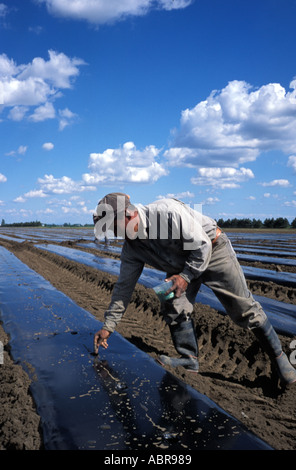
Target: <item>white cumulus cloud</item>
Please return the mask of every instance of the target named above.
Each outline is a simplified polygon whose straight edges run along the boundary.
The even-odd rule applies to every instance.
[[[197,170],[198,176],[191,179],[191,184],[204,185],[209,185],[221,189],[237,188],[240,187],[240,183],[248,180],[254,178],[254,175],[251,169],[242,168],[238,169],[230,167],[204,167]]]
[[[8,118],[14,121],[22,121],[24,118],[29,109],[28,107],[24,106],[15,106],[9,111]]]
[[[56,114],[55,109],[52,103],[50,102],[46,102],[45,104],[40,106],[36,108],[35,109],[32,115],[30,115],[29,119],[35,122],[38,122],[46,120],[55,118]]]
[[[290,186],[290,182],[288,180],[284,179],[276,179],[269,182],[260,183],[265,187],[276,187],[274,186],[281,187],[288,187]]]
[[[71,124],[75,119],[77,115],[69,110],[70,109],[66,108],[62,110],[59,110],[59,129],[62,130],[67,126]]]
[[[89,190],[95,190],[96,188],[92,186],[87,186],[80,181],[75,181],[69,177],[65,176],[60,178],[56,178],[52,175],[44,175],[44,178],[38,178],[38,183],[40,184],[42,193],[47,194],[67,194],[77,192],[81,192]]]
[[[202,204],[207,205],[213,205],[221,201],[220,200],[220,199],[216,197],[209,197],[203,201]]]
[[[167,193],[165,196],[161,195],[157,196],[157,199],[169,198],[173,198],[181,200],[190,198],[194,198],[195,194],[189,191],[182,191],[184,192],[174,193]]]
[[[71,88],[72,79],[79,74],[78,66],[85,63],[80,59],[71,59],[63,53],[58,53],[52,50],[49,50],[49,59],[47,61],[40,57],[34,58],[30,64],[18,67],[19,72],[18,79],[23,81],[32,78],[50,83],[57,89],[62,89]]]
[[[295,200],[291,200],[293,201],[285,202],[284,205],[288,207],[292,207],[296,208],[296,202]]]
[[[14,61],[5,54],[0,54],[0,96],[2,109],[9,108],[8,117],[13,120],[18,121],[22,120],[26,115],[28,111],[33,109],[29,117],[30,120],[37,122],[58,117],[59,120],[68,123],[69,121],[69,116],[63,117],[64,110],[57,113],[52,102],[61,96],[61,91],[72,87],[73,81],[79,74],[79,66],[86,64],[83,60],[76,58],[70,58],[66,55],[52,50],[48,51],[49,56],[48,60],[38,57],[34,58],[31,63],[18,65]],[[67,110],[69,115],[72,111]]]
[[[26,199],[22,196],[18,196],[20,197],[15,197],[17,198],[13,199],[13,201],[18,203],[22,203],[26,202]]]
[[[54,144],[51,142],[45,142],[42,146],[43,149],[47,151],[49,151],[53,149],[54,148]]]
[[[113,149],[108,149],[101,153],[91,153],[88,165],[90,172],[83,175],[83,179],[87,184],[110,183],[149,183],[157,181],[160,177],[166,175],[167,171],[162,164],[156,161],[160,151],[153,145],[147,147],[142,150],[138,150],[133,142],[126,142],[121,148]]]
[[[185,8],[191,4],[193,0],[36,0],[40,3],[45,3],[49,12],[54,15],[71,18],[77,20],[85,20],[94,24],[100,24],[109,23],[124,19],[129,16],[138,16],[147,14],[153,8],[168,10]]]
[[[44,190],[32,190],[26,193],[25,193],[24,197],[31,198],[40,198],[47,197],[47,195],[42,191]]]
[[[244,81],[235,80],[228,83],[226,87],[219,91],[213,91],[207,99],[198,103],[195,107],[183,111],[181,117],[180,128],[174,131],[173,140],[170,149],[166,151],[165,155],[171,165],[192,167],[201,166],[229,166],[236,167],[246,162],[255,160],[262,151],[279,150],[285,153],[296,153],[296,79],[290,83],[291,92],[286,91],[279,83],[271,83],[256,89]]]
[[[51,174],[47,174],[37,179],[38,189],[34,189],[17,198],[17,202],[25,202],[27,198],[43,198],[54,195],[58,197],[62,195],[81,193],[87,191],[96,191],[99,183],[103,184],[148,183],[154,182],[167,173],[164,167],[159,163],[156,160],[160,151],[153,146],[149,146],[141,150],[137,150],[136,146],[131,142],[126,142],[121,149],[108,149],[102,153],[91,153],[89,160],[89,168],[90,172],[83,174],[81,180],[76,181],[69,177],[65,176],[58,178]],[[77,205],[80,211],[89,213],[84,202],[78,200]],[[41,146],[46,150],[51,150],[54,146],[50,141]],[[63,207],[72,206],[71,201],[62,200]],[[72,196],[71,200],[75,199],[79,196]]]

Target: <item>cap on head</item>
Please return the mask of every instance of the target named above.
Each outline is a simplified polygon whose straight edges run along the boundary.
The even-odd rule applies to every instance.
[[[110,193],[103,197],[99,202],[97,206],[93,215],[93,219],[95,226],[100,220],[102,223],[104,218],[104,226],[100,227],[96,227],[95,233],[102,232],[102,230],[106,232],[114,220],[119,214],[123,214],[130,205],[130,196],[124,193],[114,192],[116,193]]]

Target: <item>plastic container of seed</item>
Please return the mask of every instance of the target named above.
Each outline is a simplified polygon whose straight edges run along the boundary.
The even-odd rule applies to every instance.
[[[157,295],[160,301],[162,302],[166,300],[168,300],[174,297],[174,292],[171,292],[168,294],[165,293],[173,286],[173,282],[171,281],[169,281],[165,282],[165,281],[153,288],[154,291]]]

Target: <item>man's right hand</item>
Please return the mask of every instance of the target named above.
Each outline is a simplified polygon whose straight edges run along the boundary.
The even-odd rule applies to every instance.
[[[107,340],[111,334],[110,332],[104,329],[101,329],[95,334],[94,339],[94,353],[97,354],[98,354],[99,346],[101,346],[106,349],[108,346]]]

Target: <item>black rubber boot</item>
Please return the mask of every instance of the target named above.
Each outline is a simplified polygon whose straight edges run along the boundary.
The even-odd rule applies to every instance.
[[[270,358],[276,366],[278,374],[280,379],[283,383],[288,384],[296,383],[296,372],[295,368],[291,365],[286,354],[282,350],[282,346],[278,336],[268,319],[267,319],[264,324],[260,327],[252,329],[252,330],[259,342],[263,350],[268,354]]]
[[[192,320],[184,321],[178,324],[174,325],[170,325],[170,329],[172,338],[175,348],[181,357],[179,358],[173,358],[163,355],[159,356],[158,361],[163,365],[168,365],[172,367],[183,366],[188,370],[194,372],[198,372],[199,368],[199,364],[197,359],[198,353],[198,346],[195,332],[194,327]]]

